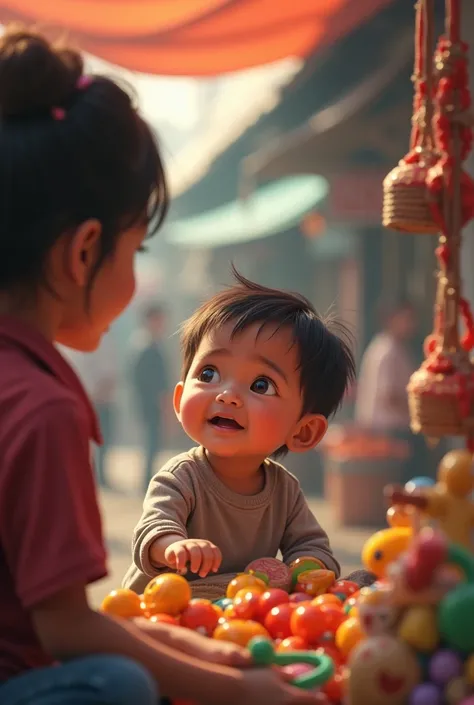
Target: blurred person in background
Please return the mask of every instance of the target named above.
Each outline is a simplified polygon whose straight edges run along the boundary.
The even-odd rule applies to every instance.
[[[93,353],[84,353],[61,347],[62,352],[73,366],[82,381],[97,412],[103,441],[102,445],[97,447],[96,456],[96,475],[100,488],[110,488],[110,482],[107,476],[107,463],[108,455],[114,439],[116,408],[116,398],[118,383],[118,367],[115,340],[110,332],[103,337],[99,347]]]
[[[143,440],[145,463],[143,482],[143,490],[146,491],[154,472],[154,465],[158,454],[162,448],[164,420],[167,416],[166,405],[169,400],[169,380],[165,354],[163,347],[163,336],[166,322],[164,309],[160,304],[152,303],[145,308],[140,329],[133,342],[133,351],[131,367],[131,379],[138,415],[138,420]]]
[[[407,441],[411,451],[404,470],[404,481],[418,475],[428,474],[426,466],[427,456],[424,438],[411,433],[407,391],[407,386],[411,376],[417,367],[410,346],[416,331],[417,319],[414,307],[409,301],[400,301],[382,308],[382,330],[376,334],[368,346],[362,358],[356,393],[355,418],[357,425],[371,431]]]
[[[416,368],[409,344],[413,338],[416,328],[416,316],[413,306],[408,302],[398,302],[382,309],[382,331],[376,334],[366,349],[362,358],[356,397],[356,421],[363,426],[384,431],[404,431],[409,427],[410,421],[406,388],[412,374]]]

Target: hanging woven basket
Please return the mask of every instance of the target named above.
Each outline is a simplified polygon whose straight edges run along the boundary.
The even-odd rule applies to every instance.
[[[403,160],[385,177],[383,184],[383,207],[382,220],[384,227],[394,230],[407,233],[435,234],[440,230],[433,217],[430,202],[430,195],[426,186],[426,181],[429,171],[437,161],[433,152],[429,151],[419,152],[417,161],[411,163]]]
[[[420,0],[416,5],[415,59],[413,78],[414,86],[414,99],[410,145],[410,151],[387,176],[383,183],[383,205],[382,220],[384,227],[406,233],[435,234],[439,232],[439,224],[435,221],[426,182],[429,171],[436,163],[438,158],[434,148],[432,124],[433,106],[433,70],[431,61],[433,41],[433,0]]]
[[[411,422],[411,428],[414,433],[420,433],[429,438],[437,439],[447,436],[462,436],[471,435],[474,430],[474,366],[467,360],[463,366],[448,373],[429,371],[424,364],[413,374],[407,387]]]

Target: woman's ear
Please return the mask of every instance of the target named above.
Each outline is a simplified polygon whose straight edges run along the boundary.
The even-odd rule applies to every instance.
[[[173,398],[173,405],[175,413],[179,421],[181,422],[180,414],[182,395],[183,395],[184,383],[181,381],[176,384],[174,391]]]
[[[67,260],[69,275],[78,286],[85,287],[90,278],[90,275],[97,261],[99,241],[101,236],[102,228],[100,221],[93,219],[89,219],[81,224],[76,230],[69,241],[69,245],[67,249]]]
[[[305,414],[296,425],[286,443],[289,451],[296,452],[305,452],[312,449],[323,439],[328,427],[328,421],[324,416],[317,414]]]

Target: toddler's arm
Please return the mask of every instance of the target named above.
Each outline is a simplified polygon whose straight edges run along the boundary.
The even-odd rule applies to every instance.
[[[136,567],[147,576],[153,577],[158,569],[168,565],[165,555],[167,548],[173,543],[187,539],[186,523],[194,505],[194,498],[191,485],[177,473],[162,469],[152,478],[144,501],[142,515],[135,529],[132,542],[133,561]]]
[[[288,489],[293,490],[293,496],[289,513],[286,519],[286,527],[280,549],[282,553],[284,562],[288,564],[301,556],[311,556],[317,559],[328,569],[333,571],[338,577],[340,573],[340,567],[332,552],[327,535],[312,513],[296,480],[294,480],[294,486]]]
[[[143,514],[135,530],[132,545],[134,564],[125,577],[123,585],[141,592],[144,576],[151,578],[165,566],[184,574],[188,569],[202,577],[218,570],[222,559],[219,549],[212,543],[204,539],[188,538],[186,524],[194,507],[195,499],[190,473],[192,469],[182,462],[175,466],[166,466],[152,478],[144,503]]]

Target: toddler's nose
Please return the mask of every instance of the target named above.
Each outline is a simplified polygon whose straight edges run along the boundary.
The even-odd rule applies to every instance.
[[[241,407],[242,405],[242,401],[240,396],[235,390],[231,389],[226,389],[219,393],[216,397],[216,401],[223,404],[234,405],[232,406]]]

